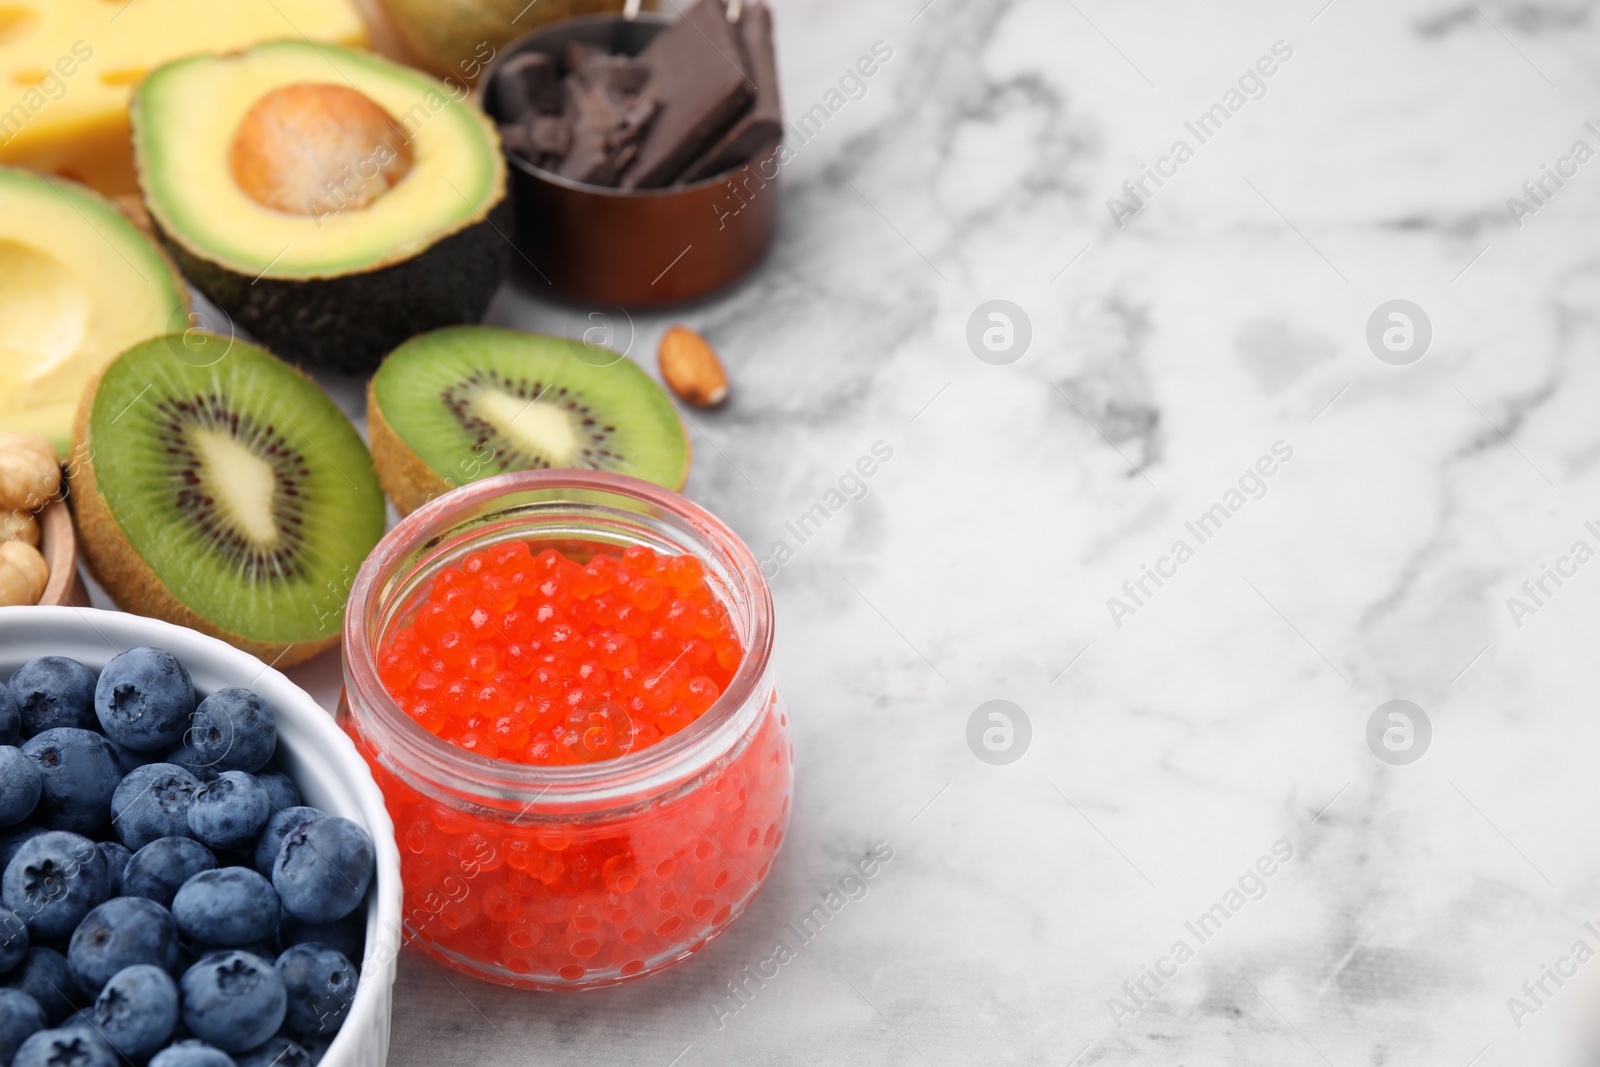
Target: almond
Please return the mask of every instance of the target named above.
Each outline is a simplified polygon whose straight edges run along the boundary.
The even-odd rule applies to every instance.
[[[659,348],[659,364],[662,377],[675,394],[686,403],[699,408],[721,403],[729,393],[727,375],[714,350],[701,335],[683,326],[673,326],[662,337]]]

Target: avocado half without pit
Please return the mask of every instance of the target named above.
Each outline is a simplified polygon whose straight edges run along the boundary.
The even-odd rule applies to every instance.
[[[230,56],[197,55],[158,67],[136,89],[130,115],[140,188],[157,233],[189,280],[243,328],[289,360],[351,372],[371,371],[386,353],[416,333],[480,319],[504,274],[510,250],[505,163],[494,126],[466,98],[427,75],[364,52],[300,41],[276,41]]]
[[[181,280],[160,250],[104,198],[68,180],[0,166],[0,431],[22,431],[47,435],[64,455],[70,445],[75,411],[87,381],[120,352],[140,340],[189,327],[189,302]]]

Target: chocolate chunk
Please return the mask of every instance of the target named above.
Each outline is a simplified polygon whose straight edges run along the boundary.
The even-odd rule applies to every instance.
[[[660,101],[660,111],[638,147],[638,156],[619,181],[623,189],[667,186],[718,139],[750,104],[756,89],[745,67],[742,42],[717,0],[697,0],[680,19],[656,36],[638,57],[649,68],[649,88]]]
[[[500,126],[500,135],[504,146],[508,151],[537,166],[555,171],[570,150],[573,140],[570,120],[563,116],[533,114],[521,123]]]
[[[605,62],[592,65],[591,71],[584,76],[597,80],[615,92],[626,94],[637,94],[644,88],[649,76],[649,68],[635,58],[621,55],[608,57]]]
[[[611,54],[602,48],[580,42],[572,41],[564,46],[562,58],[562,70],[568,74],[573,74],[596,59],[607,57]]]
[[[535,115],[527,126],[528,136],[532,148],[540,157],[554,157],[558,159],[566,156],[571,148],[573,134],[570,120],[563,116]]]
[[[649,68],[637,57],[608,53],[593,47],[574,42],[568,44],[565,53],[565,65],[571,77],[585,84],[602,87],[620,95],[632,95],[641,92],[649,76]]]
[[[494,87],[497,113],[502,121],[509,123],[520,122],[532,113],[559,114],[563,108],[564,93],[554,60],[545,54],[526,52],[509,59],[496,74]]]
[[[571,148],[555,172],[573,180],[603,185],[615,185],[618,176],[636,156],[641,135],[656,114],[659,104],[650,92],[634,96],[617,95],[603,85],[588,84],[576,79],[570,88],[568,115],[571,121]]]
[[[565,70],[565,106],[560,122],[531,124],[528,140],[540,154],[539,164],[571,179],[599,185],[615,185],[618,175],[631,163],[637,153],[639,141],[658,108],[657,98],[647,90],[648,69],[635,57],[613,54],[586,44],[571,41],[563,50],[561,67]]]
[[[750,107],[716,143],[690,165],[675,184],[683,184],[720,174],[753,158],[761,150],[780,140],[782,135],[782,120],[771,11],[765,3],[745,3],[739,22],[740,35],[749,61],[750,73],[756,85],[756,96]]]
[[[500,127],[499,131],[503,147],[508,151],[530,162],[538,163],[538,154],[533,147],[529,129],[521,124],[508,124]]]

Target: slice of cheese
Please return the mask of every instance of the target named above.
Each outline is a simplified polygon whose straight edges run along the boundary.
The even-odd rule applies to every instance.
[[[362,47],[368,42],[364,23],[349,0],[0,0],[0,163],[23,165],[73,178],[111,195],[136,191],[128,122],[128,107],[132,88],[146,72],[167,61],[191,54],[232,52],[266,40],[289,38]],[[330,66],[329,81],[338,79]]]

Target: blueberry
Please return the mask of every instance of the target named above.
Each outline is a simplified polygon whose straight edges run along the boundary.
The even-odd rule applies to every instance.
[[[103,841],[96,844],[106,862],[109,895],[113,897],[121,895],[122,882],[126,867],[132,856],[132,850],[120,843]]]
[[[53,831],[31,839],[18,850],[0,879],[0,898],[6,906],[24,917],[31,934],[44,939],[68,936],[88,912],[107,898],[109,890],[105,860],[92,841],[71,832]]]
[[[295,945],[311,943],[318,943],[334,949],[353,961],[362,960],[365,937],[366,914],[358,909],[342,919],[326,924],[303,923],[289,915],[285,915],[279,929],[279,941],[285,950]]]
[[[42,778],[38,766],[17,748],[3,745],[0,749],[0,826],[12,826],[22,822],[32,814],[41,796]]]
[[[150,843],[136,852],[124,872],[122,890],[126,896],[147,898],[169,908],[179,888],[199,872],[216,869],[217,861],[212,852],[199,842],[187,837],[167,837]]]
[[[21,737],[21,714],[19,705],[8,684],[0,684],[0,744],[16,745]],[[0,1057],[0,1062],[5,1058]]]
[[[279,772],[267,772],[257,775],[257,781],[267,791],[272,810],[277,811],[302,804],[301,795],[291,779]]]
[[[176,658],[164,650],[143,647],[130,650],[115,657],[103,669],[94,691],[94,710],[106,735],[120,744],[135,750],[148,752],[169,749],[181,740],[195,710],[195,697],[189,673]]]
[[[249,690],[235,687],[218,690],[202,700],[194,712],[191,728],[185,737],[185,742],[218,771],[239,770],[253,773],[265,766],[275,751],[277,739],[275,712],[260,696]]]
[[[237,1067],[314,1067],[316,1062],[308,1051],[299,1043],[283,1036],[275,1036],[260,1046],[237,1055],[235,1061]]]
[[[21,966],[4,979],[4,984],[33,998],[43,1012],[47,1026],[57,1024],[75,1009],[80,992],[64,957],[53,949],[36,947],[29,949]]]
[[[266,792],[250,773],[230,769],[221,773],[215,781],[207,783],[195,793],[188,815],[189,828],[196,838],[216,849],[235,849],[246,845],[261,833],[271,812],[269,799]]]
[[[307,943],[290,947],[276,960],[275,967],[284,984],[288,999],[285,1025],[292,1033],[309,1036],[323,1036],[336,1033],[348,1015],[357,985],[357,970],[342,953],[322,944]]]
[[[46,656],[26,662],[11,678],[8,687],[19,708],[21,720],[21,735],[29,738],[51,728],[70,727],[93,730],[99,729],[94,710],[95,674],[81,663],[64,657]]]
[[[132,770],[118,786],[111,800],[112,823],[121,841],[131,849],[138,850],[158,838],[191,836],[187,817],[193,800],[202,783],[182,767],[168,763],[152,763]]]
[[[273,864],[284,839],[295,828],[327,817],[325,813],[315,808],[303,806],[293,806],[276,811],[270,818],[254,850],[254,861],[257,871],[270,878]]]
[[[10,972],[22,962],[30,945],[30,940],[26,922],[22,915],[8,908],[0,907],[0,974]],[[5,1057],[0,1057],[1,1063]]]
[[[253,1048],[263,1043],[279,1029],[286,1011],[286,993],[282,982],[271,965],[251,954],[237,951],[208,953],[184,973],[181,983],[184,1024],[198,1037],[229,1053]]]
[[[196,1039],[186,1039],[164,1049],[149,1061],[149,1067],[236,1067],[236,1061],[221,1050]]]
[[[79,1028],[63,1028],[52,1030],[41,1030],[25,1040],[11,1061],[13,1067],[120,1067],[116,1051],[100,1036],[92,1031]]]
[[[174,898],[172,911],[179,928],[188,939],[209,946],[236,947],[270,939],[277,928],[281,912],[277,895],[265,878],[253,870],[242,867],[226,867],[197,874],[184,883]]]
[[[126,1058],[141,1059],[166,1045],[179,1022],[179,999],[176,984],[166,971],[156,966],[141,964],[122,969],[108,981],[96,1000],[93,1009],[93,1022],[107,1041]]]
[[[164,762],[178,766],[186,770],[203,783],[216,779],[219,770],[210,764],[194,749],[186,743],[174,747],[162,757]]]
[[[345,818],[329,817],[295,829],[285,839],[274,864],[273,883],[287,911],[296,918],[306,922],[327,923],[347,916],[359,906],[371,882],[376,864],[372,837],[360,826]]]
[[[45,1027],[45,1016],[36,1001],[25,993],[12,989],[0,989],[0,1063],[10,1063],[17,1049],[25,1039]]]
[[[98,993],[111,977],[126,968],[136,965],[153,965],[169,970],[175,969],[178,958],[178,927],[171,913],[158,903],[141,897],[118,897],[98,906],[85,917],[72,935],[67,954],[68,964],[81,989],[88,994]]]
[[[94,1021],[92,1003],[90,1007],[80,1009],[74,1012],[59,1024],[56,1028],[61,1030],[78,1029],[97,1030]]]
[[[102,827],[108,819],[111,799],[121,779],[121,769],[109,744],[101,735],[84,729],[61,727],[42,731],[23,744],[21,751],[40,768],[42,779],[41,797],[34,819],[51,829],[90,833]]]

